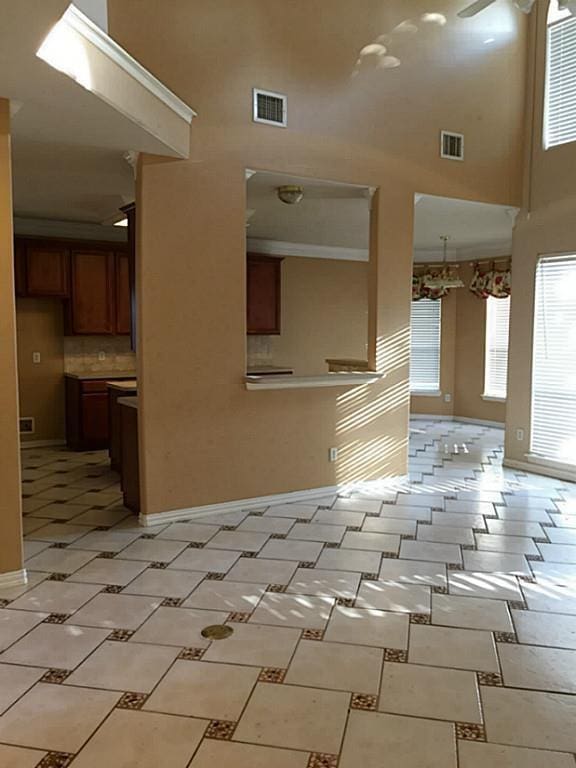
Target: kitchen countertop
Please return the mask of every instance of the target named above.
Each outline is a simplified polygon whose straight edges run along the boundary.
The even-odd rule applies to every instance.
[[[294,373],[294,369],[292,368],[280,366],[269,365],[263,364],[265,365],[253,365],[247,367],[247,375],[251,376],[264,375],[290,375]]]
[[[129,390],[133,390],[137,388],[137,380],[135,379],[124,381],[108,381],[107,384],[108,388],[120,391]]]
[[[127,371],[120,371],[95,371],[73,372],[65,372],[65,377],[73,378],[81,380],[107,380],[130,379],[134,379],[136,375],[135,370]]]
[[[135,396],[131,397],[122,397],[117,399],[117,404],[127,406],[127,407],[138,408],[138,397]]]

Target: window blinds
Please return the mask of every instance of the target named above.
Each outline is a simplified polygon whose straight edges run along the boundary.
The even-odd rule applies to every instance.
[[[441,338],[441,300],[422,299],[418,301],[413,301],[411,307],[411,347],[410,370],[410,391],[416,393],[431,393],[440,391],[440,360]]]
[[[544,458],[576,465],[576,256],[563,257],[546,257],[541,259],[537,267],[536,283],[533,353],[531,452]]]
[[[508,361],[510,297],[504,298],[489,297],[486,301],[486,324],[484,397],[506,398]]]
[[[576,140],[576,17],[568,17],[549,26],[548,31],[547,74],[544,128],[544,140],[547,148]]]

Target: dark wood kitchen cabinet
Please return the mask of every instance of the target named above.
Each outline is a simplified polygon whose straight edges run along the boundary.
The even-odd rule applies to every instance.
[[[248,253],[247,260],[247,334],[279,335],[281,331],[281,263],[283,259]]]
[[[98,335],[113,335],[116,331],[116,279],[115,272],[116,264],[114,251],[80,249],[72,251],[70,255],[71,275],[70,300],[67,305],[66,330],[67,334]]]
[[[108,386],[109,378],[95,379],[82,379],[68,374],[65,379],[66,413],[66,439],[68,448],[78,451],[103,449],[109,447],[110,433],[110,410]],[[133,375],[127,375],[116,380],[120,381],[133,379]]]
[[[131,305],[130,272],[129,255],[126,253],[116,253],[115,284],[116,284],[115,333],[118,334],[127,335],[131,333]]]
[[[32,297],[47,297],[66,298],[69,294],[69,281],[68,252],[66,248],[60,245],[53,245],[41,243],[35,244],[30,243],[24,247],[24,258],[20,255],[20,268],[24,270],[25,294]]]

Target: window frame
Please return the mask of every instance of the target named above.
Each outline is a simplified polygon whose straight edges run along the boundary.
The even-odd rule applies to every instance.
[[[563,12],[553,8],[551,2],[549,8],[546,30],[545,74],[544,87],[542,134],[542,143],[544,151],[546,151],[569,144],[576,142],[576,135],[572,138],[567,140],[550,142],[548,133],[549,125],[550,72],[551,70],[551,31],[560,25],[571,23],[576,24],[576,16],[572,16],[568,11]],[[576,107],[574,113],[574,129],[576,134]],[[576,60],[576,50],[574,56]],[[576,49],[576,40],[574,44]]]
[[[488,401],[500,402],[505,403],[507,399],[508,367],[509,337],[510,310],[511,308],[511,297],[501,298],[497,298],[489,296],[486,300],[484,351],[484,381],[482,399]],[[508,334],[505,351],[506,355],[505,377],[506,383],[506,395],[498,394],[497,390],[492,390],[489,378],[490,371],[492,367],[490,363],[491,359],[492,347],[490,346],[491,334],[490,332],[493,325],[497,321],[495,317],[491,317],[491,308],[504,305],[505,303],[508,308],[508,316],[507,320],[508,330]]]

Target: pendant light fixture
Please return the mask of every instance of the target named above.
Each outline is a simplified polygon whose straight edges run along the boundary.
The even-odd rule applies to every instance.
[[[443,243],[443,257],[442,266],[439,272],[435,273],[428,271],[423,278],[423,283],[425,287],[429,289],[444,290],[464,287],[464,283],[456,273],[454,268],[450,267],[447,262],[447,243],[450,238],[446,234],[439,237]]]

